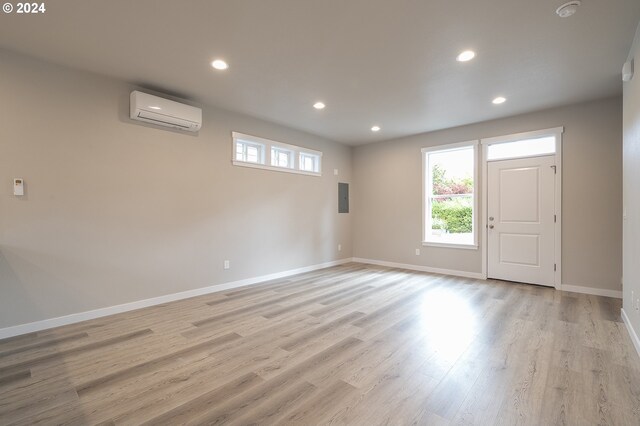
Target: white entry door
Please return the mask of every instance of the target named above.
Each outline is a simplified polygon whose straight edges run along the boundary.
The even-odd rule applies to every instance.
[[[554,286],[555,202],[555,156],[536,157],[488,162],[487,196],[488,202],[487,216],[488,234],[487,275],[491,278],[550,286]]]

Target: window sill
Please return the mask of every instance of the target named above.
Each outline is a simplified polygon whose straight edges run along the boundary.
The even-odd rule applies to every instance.
[[[433,242],[423,241],[421,245],[426,246],[444,248],[462,249],[471,250],[477,250],[479,246],[476,244],[465,244],[451,243],[437,242]]]
[[[286,168],[282,167],[270,166],[262,164],[245,162],[236,160],[232,160],[232,164],[238,166],[268,170],[289,173],[306,175],[313,176],[322,176],[322,172],[312,172],[295,169]]]

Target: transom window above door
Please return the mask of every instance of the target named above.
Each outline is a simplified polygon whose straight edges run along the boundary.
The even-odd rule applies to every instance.
[[[523,139],[515,141],[489,145],[487,151],[487,161],[528,157],[555,154],[556,150],[556,140],[555,136],[542,136],[544,137],[529,139]]]
[[[482,144],[485,148],[484,155],[484,161],[492,161],[521,158],[560,154],[559,150],[561,137],[564,129],[561,127],[555,128],[540,130],[509,135],[482,139]]]

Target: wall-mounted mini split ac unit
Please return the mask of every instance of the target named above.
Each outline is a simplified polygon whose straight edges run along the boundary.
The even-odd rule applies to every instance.
[[[133,91],[130,96],[130,118],[136,120],[154,124],[192,132],[196,132],[201,128],[202,122],[202,109],[138,91]]]

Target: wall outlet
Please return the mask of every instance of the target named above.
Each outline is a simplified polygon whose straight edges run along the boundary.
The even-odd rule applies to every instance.
[[[342,249],[341,243],[340,245],[339,243],[337,247],[338,251],[341,251]]]
[[[225,270],[230,269],[230,261],[228,260],[224,260],[223,267]]]
[[[415,250],[415,255],[419,256],[420,254],[420,249],[418,248],[416,249]]]
[[[637,300],[636,298],[636,303],[635,307],[636,311],[640,311],[640,298],[638,298]]]

